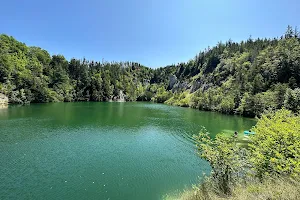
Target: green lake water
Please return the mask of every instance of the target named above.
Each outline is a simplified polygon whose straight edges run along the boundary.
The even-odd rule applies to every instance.
[[[78,200],[84,199],[91,200],[95,199],[104,200],[151,200],[160,199],[165,195],[190,187],[201,179],[203,173],[209,173],[210,169],[208,163],[198,157],[191,135],[198,133],[202,126],[214,135],[222,131],[232,135],[234,131],[242,132],[256,124],[254,120],[235,116],[224,115],[211,112],[202,112],[194,109],[175,107],[162,104],[146,103],[139,103],[80,102],[74,103],[33,104],[29,106],[11,106],[7,109],[0,109],[0,200],[10,199],[14,200],[23,199],[54,200],[63,199]]]

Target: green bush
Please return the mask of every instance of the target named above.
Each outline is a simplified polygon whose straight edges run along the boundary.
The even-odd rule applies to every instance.
[[[285,108],[289,109],[295,112],[299,112],[300,108],[300,88],[297,88],[293,90],[291,89],[287,89],[285,96],[284,104]]]
[[[234,185],[238,183],[242,178],[241,176],[247,175],[246,171],[247,159],[246,161],[247,152],[243,149],[238,146],[234,137],[229,137],[222,134],[218,134],[215,139],[212,139],[204,128],[199,135],[195,136],[195,139],[200,157],[208,161],[212,169],[210,178],[212,184],[216,188],[216,192],[221,194],[230,195]]]
[[[300,116],[292,113],[292,112],[285,109],[281,109],[275,113],[273,112],[262,115],[261,119],[258,120],[257,124],[253,130],[256,134],[251,138],[253,143],[249,144],[251,156],[250,160],[252,164],[252,167],[258,177],[262,179],[265,176],[273,175],[294,176],[299,176],[300,172]]]
[[[167,104],[176,106],[187,107],[189,106],[191,99],[191,94],[187,93],[189,92],[187,90],[186,92],[176,93],[169,99],[166,101],[164,102]]]
[[[272,196],[270,184],[270,180],[291,180],[290,185],[294,180],[299,180],[300,170],[300,116],[286,109],[282,109],[275,112],[271,111],[267,112],[261,116],[253,130],[256,133],[250,137],[250,143],[247,149],[240,147],[234,137],[229,137],[223,134],[218,134],[215,138],[211,138],[208,133],[204,128],[195,138],[196,143],[200,157],[208,161],[212,169],[211,174],[201,185],[199,190],[202,196],[197,196],[196,200],[201,198],[209,193],[213,195],[233,197],[234,193],[243,188],[248,187],[252,192],[253,186],[252,182],[262,183],[261,185],[268,188],[256,192],[257,196],[266,195]],[[280,186],[283,192],[289,191],[285,188]],[[295,188],[299,190],[299,184]],[[256,195],[248,193],[254,197]]]
[[[169,91],[165,91],[167,90],[163,87],[159,87],[161,88],[157,89],[156,95],[153,98],[153,100],[154,102],[163,103],[169,99],[172,95],[173,94]]]
[[[234,101],[234,97],[232,96],[224,96],[222,99],[220,105],[219,103],[219,107],[218,110],[223,113],[233,113],[235,105]]]

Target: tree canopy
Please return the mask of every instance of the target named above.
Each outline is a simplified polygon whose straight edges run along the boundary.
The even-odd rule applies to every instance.
[[[214,47],[206,49],[187,62],[175,64],[160,68],[152,69],[135,62],[109,62],[89,61],[85,59],[77,59],[73,58],[69,61],[62,55],[50,55],[47,51],[37,47],[29,47],[11,37],[4,34],[0,35],[0,92],[8,96],[11,103],[49,102],[68,101],[112,101],[117,100],[124,96],[126,101],[149,101],[164,102],[172,105],[187,106],[203,110],[209,110],[232,114],[234,113],[252,117],[259,115],[266,109],[278,109],[285,107],[295,112],[299,111],[300,105],[299,95],[300,79],[300,34],[289,26],[285,34],[279,38],[267,39],[249,39],[238,43],[230,40],[225,43],[219,43]]]

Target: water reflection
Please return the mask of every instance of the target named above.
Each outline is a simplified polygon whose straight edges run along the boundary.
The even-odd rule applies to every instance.
[[[196,155],[192,135],[198,133],[203,125],[214,134],[226,130],[248,129],[256,123],[252,120],[235,116],[230,116],[184,108],[174,107],[161,104],[131,102],[119,103],[76,102],[72,103],[35,104],[21,107],[11,106],[7,109],[0,109],[0,179],[0,199],[66,199],[149,199],[157,199],[170,191],[180,190],[196,182],[203,172],[209,172],[209,165]]]

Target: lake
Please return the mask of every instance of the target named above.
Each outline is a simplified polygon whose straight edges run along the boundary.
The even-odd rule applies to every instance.
[[[161,199],[163,195],[187,188],[200,181],[203,173],[209,173],[210,169],[208,163],[198,157],[192,137],[193,134],[197,134],[203,126],[214,135],[222,131],[231,134],[235,131],[242,132],[256,124],[255,120],[236,116],[224,115],[212,112],[203,112],[188,108],[175,107],[162,104],[135,102],[118,103],[102,102],[78,102],[74,103],[63,103],[33,104],[29,106],[11,106],[7,109],[0,109],[0,200],[13,199],[44,199],[76,199],[145,200]]]

